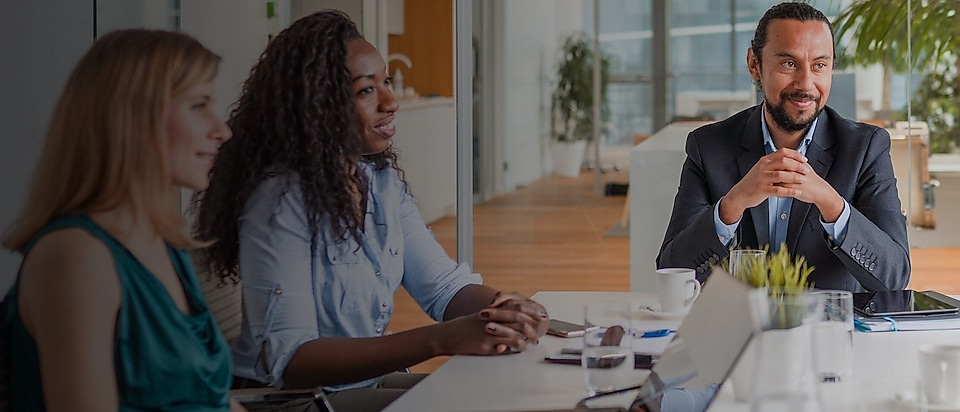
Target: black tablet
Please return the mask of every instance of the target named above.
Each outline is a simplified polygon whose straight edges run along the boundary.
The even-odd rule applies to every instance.
[[[934,297],[939,294],[922,292],[911,290],[901,290],[899,291],[889,291],[853,293],[853,304],[855,311],[863,315],[875,317],[880,316],[918,315],[949,313],[955,313],[959,310],[956,304]]]

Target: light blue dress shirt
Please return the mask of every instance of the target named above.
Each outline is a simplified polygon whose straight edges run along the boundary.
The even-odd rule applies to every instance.
[[[260,183],[249,198],[239,221],[239,265],[242,282],[243,319],[241,336],[233,343],[235,374],[283,388],[283,371],[301,344],[323,337],[374,337],[384,335],[393,313],[395,292],[402,285],[431,318],[440,322],[451,299],[463,286],[482,283],[480,276],[471,272],[469,265],[457,263],[448,257],[424,223],[406,186],[391,167],[378,171],[363,162],[359,167],[369,178],[367,210],[360,245],[352,239],[339,244],[331,239],[328,222],[316,241],[312,242],[297,176],[275,176]],[[376,386],[379,377],[360,382],[327,388],[333,390]],[[287,177],[291,180],[284,193],[282,181]]]
[[[768,210],[768,223],[770,246],[770,251],[775,252],[779,250],[781,245],[786,242],[786,238],[793,198],[781,198],[774,195],[767,198]],[[844,198],[844,208],[836,222],[830,223],[824,222],[821,218],[820,222],[835,245],[840,245],[845,237],[847,224],[850,214],[849,205]],[[740,219],[729,225],[724,224],[719,217],[719,200],[714,208],[714,219],[716,232],[722,244],[729,246],[736,237],[736,231],[740,223]],[[762,107],[761,123],[765,152],[769,155],[777,150],[770,134],[765,119],[765,107]],[[798,149],[798,153],[805,156],[817,125],[818,119],[815,118]],[[762,248],[765,245],[758,245]]]

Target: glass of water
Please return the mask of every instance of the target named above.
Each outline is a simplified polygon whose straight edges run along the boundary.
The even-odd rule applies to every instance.
[[[812,336],[813,342],[814,370],[819,381],[824,383],[849,381],[852,377],[853,361],[853,336],[854,324],[853,301],[852,293],[848,291],[834,290],[816,291],[812,294],[822,300],[824,310],[814,324]]]
[[[584,336],[584,346],[581,362],[583,368],[585,385],[589,396],[622,388],[633,384],[634,364],[634,357],[632,345],[633,338],[629,303],[614,301],[588,302],[584,310],[584,324],[588,329]],[[595,329],[588,328],[595,325]]]

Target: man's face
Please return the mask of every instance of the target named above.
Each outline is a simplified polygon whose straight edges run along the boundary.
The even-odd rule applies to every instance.
[[[825,105],[830,91],[834,63],[833,54],[833,41],[828,24],[818,21],[800,21],[789,19],[775,19],[769,22],[767,33],[767,42],[759,57],[754,54],[752,48],[748,49],[747,62],[751,77],[760,83],[764,98],[768,124],[772,123],[783,132],[793,133],[807,130]]]

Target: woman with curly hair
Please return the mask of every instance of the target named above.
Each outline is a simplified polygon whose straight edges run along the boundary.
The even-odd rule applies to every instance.
[[[216,243],[202,252],[202,263],[225,279],[241,279],[244,316],[241,337],[233,344],[237,381],[285,388],[326,387],[335,407],[350,389],[384,387],[382,376],[439,355],[496,355],[525,349],[527,342],[536,342],[546,332],[548,315],[541,305],[515,293],[501,293],[482,284],[479,276],[447,257],[419,215],[391,145],[398,102],[392,95],[385,63],[375,47],[362,38],[355,25],[342,12],[327,10],[300,19],[271,41],[243,87],[243,93],[228,122],[235,134],[213,166],[211,187],[196,197],[198,237]],[[427,314],[440,323],[387,335],[385,331],[393,313],[393,294],[402,284]],[[375,401],[377,394],[360,392],[372,409],[380,409],[399,394],[395,392]]]
[[[214,79],[220,58],[186,34],[152,30],[126,30],[109,33],[97,40],[74,67],[56,106],[24,211],[8,230],[2,246],[24,255],[18,278],[4,301],[3,333],[8,334],[11,347],[10,405],[12,410],[31,411],[189,410],[222,411],[231,409],[229,394],[232,376],[231,353],[201,293],[187,250],[203,245],[192,238],[178,208],[180,188],[205,189],[215,155],[232,134],[214,110]]]

